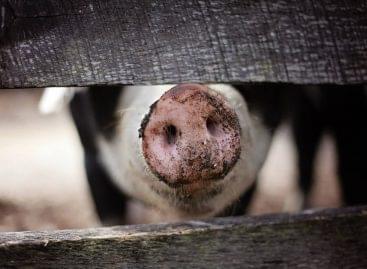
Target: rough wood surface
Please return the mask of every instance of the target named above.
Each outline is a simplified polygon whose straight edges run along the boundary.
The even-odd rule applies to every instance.
[[[124,226],[84,230],[69,230],[49,232],[16,232],[0,234],[0,267],[5,268],[37,267],[48,268],[154,268],[309,268],[367,268],[367,206],[357,208],[334,209],[310,213],[305,212],[297,215],[273,215],[254,217],[220,218],[207,221],[192,221],[183,223],[154,225]]]
[[[114,0],[35,1],[21,0],[0,0],[0,88],[83,85],[100,84],[120,84],[175,83],[184,81],[203,82],[219,81],[224,82],[244,82],[255,81],[309,83],[367,83],[367,0],[346,1],[342,0],[258,0],[229,0],[162,1]]]

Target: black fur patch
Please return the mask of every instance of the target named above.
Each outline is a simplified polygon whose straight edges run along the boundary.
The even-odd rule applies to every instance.
[[[110,139],[114,136],[119,119],[116,113],[118,103],[122,90],[122,86],[94,86],[89,88],[88,94],[97,129],[101,133],[108,139]]]
[[[70,110],[80,138],[83,147],[85,166],[90,189],[92,196],[94,200],[97,212],[104,225],[112,225],[123,224],[124,217],[127,198],[124,193],[119,190],[114,184],[110,176],[107,172],[104,166],[99,159],[99,152],[97,142],[97,137],[99,132],[109,135],[107,130],[103,126],[113,118],[115,107],[117,103],[116,100],[118,96],[116,89],[107,90],[104,86],[100,89],[93,87],[93,93],[87,91],[76,93],[70,104]]]
[[[249,109],[250,113],[254,113],[258,114],[261,118],[264,124],[273,132],[280,123],[285,116],[287,112],[287,104],[288,92],[293,89],[296,85],[277,83],[250,83],[252,84],[240,85],[233,85],[239,92],[244,98],[246,102]]]

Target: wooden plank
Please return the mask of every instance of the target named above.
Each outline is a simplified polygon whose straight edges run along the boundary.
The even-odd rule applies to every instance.
[[[47,232],[13,232],[0,234],[0,264],[2,268],[36,267],[49,268],[157,268],[270,268],[367,268],[367,206],[357,208],[331,209],[313,213],[307,212],[295,215],[282,214],[253,217],[219,218],[206,221],[190,221],[182,223],[152,225],[124,226],[83,230],[70,230]]]
[[[247,82],[254,81],[308,83],[366,83],[367,77],[367,0],[346,1],[342,0],[258,0],[232,0],[228,1],[214,0],[168,1],[108,0],[38,1],[16,0],[0,0],[1,10],[2,35],[0,43],[0,88],[60,86],[103,84],[149,84],[174,83],[187,81],[198,82]]]

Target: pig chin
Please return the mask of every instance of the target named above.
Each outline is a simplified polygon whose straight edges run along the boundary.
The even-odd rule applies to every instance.
[[[214,181],[195,181],[197,182],[172,187],[161,181],[154,181],[149,184],[151,191],[164,200],[152,204],[164,211],[170,212],[174,211],[176,215],[181,218],[202,217],[208,217],[213,216],[219,213],[237,199],[240,194],[252,184],[255,179],[255,176],[246,178],[246,180],[242,177],[238,176],[238,171],[243,164],[240,160],[233,170],[228,175],[221,179]]]
[[[216,182],[210,181],[199,181],[192,183],[171,187],[164,183],[158,185],[152,186],[152,190],[160,196],[169,202],[170,206],[179,210],[184,213],[193,214],[210,214],[222,205],[212,201],[223,195],[226,189],[226,184],[230,183],[227,177]]]

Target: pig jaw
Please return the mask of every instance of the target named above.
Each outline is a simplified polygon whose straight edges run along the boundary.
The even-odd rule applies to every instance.
[[[239,158],[233,167],[223,179],[215,181],[200,181],[195,184],[187,184],[177,188],[173,188],[161,181],[153,174],[144,157],[142,141],[137,134],[141,122],[148,110],[149,106],[159,99],[165,92],[175,85],[126,87],[120,103],[121,115],[121,120],[116,139],[111,143],[100,139],[103,158],[117,186],[131,196],[157,208],[169,219],[180,219],[210,217],[219,213],[233,202],[253,184],[257,173],[265,157],[270,139],[269,133],[257,118],[249,114],[246,103],[240,94],[229,85],[215,84],[208,86],[224,97],[237,114],[241,130],[240,135],[241,150]]]

